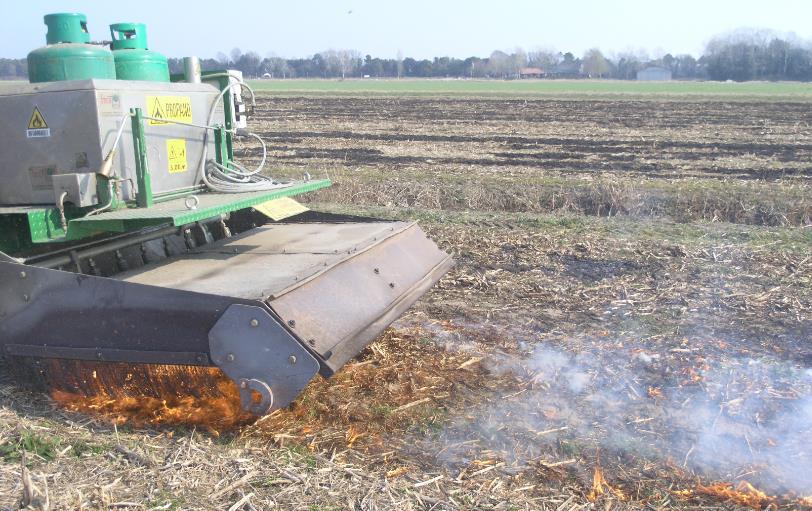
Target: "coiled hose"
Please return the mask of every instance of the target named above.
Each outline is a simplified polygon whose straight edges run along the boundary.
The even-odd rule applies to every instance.
[[[261,174],[267,159],[267,148],[261,137],[255,133],[239,130],[232,130],[233,136],[248,136],[256,139],[260,143],[262,151],[262,158],[258,166],[254,170],[249,170],[236,162],[231,162],[231,166],[227,167],[212,159],[207,159],[208,153],[208,129],[204,136],[204,148],[198,174],[203,183],[211,190],[224,193],[235,193],[261,191],[265,191],[292,186],[292,183],[283,183]],[[216,110],[226,94],[236,87],[243,88],[248,91],[251,97],[252,106],[255,106],[255,97],[253,89],[243,81],[240,80],[230,84],[222,90],[213,103],[210,109],[206,125],[211,127]]]

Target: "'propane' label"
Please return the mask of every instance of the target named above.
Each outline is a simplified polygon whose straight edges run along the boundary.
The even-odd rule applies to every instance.
[[[168,162],[168,169],[170,173],[178,173],[187,171],[188,166],[186,148],[186,141],[183,139],[168,139],[166,142],[167,146]]]
[[[148,120],[150,125],[165,125],[172,121],[188,123],[192,123],[192,106],[190,97],[178,96],[147,96],[146,100],[147,106],[147,115],[153,119]]]

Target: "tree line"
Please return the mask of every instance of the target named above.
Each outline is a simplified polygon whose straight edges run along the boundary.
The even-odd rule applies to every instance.
[[[236,48],[227,54],[219,53],[216,58],[201,59],[203,69],[235,68],[250,78],[354,78],[449,77],[510,79],[525,76],[549,78],[601,78],[633,80],[641,69],[657,67],[669,70],[675,79],[695,80],[777,80],[812,81],[812,47],[797,38],[779,35],[769,31],[740,30],[711,40],[700,57],[684,54],[674,55],[667,53],[657,58],[651,58],[643,52],[626,52],[608,56],[595,47],[578,57],[572,53],[543,50],[526,51],[518,48],[510,52],[496,50],[486,57],[416,59],[409,57],[383,58],[364,55],[354,50],[327,50],[306,58],[263,57],[252,51],[244,52]],[[0,59],[0,77],[7,79],[27,79],[26,59]],[[182,59],[170,58],[170,72],[182,73]]]
[[[698,60],[689,55],[665,56],[656,59],[628,53],[613,58],[605,56],[599,49],[591,49],[579,58],[571,52],[564,53],[545,50],[526,51],[518,48],[511,52],[494,51],[487,57],[470,57],[463,59],[451,57],[436,57],[432,59],[417,59],[409,57],[382,58],[365,55],[353,50],[328,50],[306,58],[286,59],[274,56],[263,58],[255,52],[243,52],[236,47],[228,55],[221,53],[214,59],[202,59],[201,63],[204,69],[221,69],[225,67],[241,70],[246,77],[289,78],[476,78],[511,79],[529,75],[550,78],[605,78],[635,80],[637,71],[649,67],[663,67],[671,70],[675,78],[688,79],[706,79],[707,75],[703,74],[702,59]],[[171,72],[182,72],[182,59],[169,59]]]

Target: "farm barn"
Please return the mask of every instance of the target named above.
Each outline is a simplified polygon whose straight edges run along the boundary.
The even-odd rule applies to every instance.
[[[541,78],[544,74],[544,70],[540,68],[534,67],[525,67],[520,70],[520,78],[524,79],[527,78]]]

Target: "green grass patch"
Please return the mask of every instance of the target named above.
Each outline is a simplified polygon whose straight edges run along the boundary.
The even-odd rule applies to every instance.
[[[158,507],[163,510],[170,511],[181,510],[185,504],[185,500],[173,492],[166,490],[159,490],[149,499],[148,504],[149,508]]]
[[[109,447],[101,444],[94,443],[84,439],[79,439],[71,442],[72,451],[75,456],[79,458],[95,455],[99,455],[109,450]]]
[[[442,432],[448,423],[450,415],[448,409],[429,404],[418,406],[409,419],[410,424],[408,428],[411,432],[429,436],[437,435]]]
[[[306,446],[299,444],[293,444],[286,447],[292,460],[303,464],[310,469],[316,469],[318,464],[318,460]]]
[[[581,455],[582,449],[577,443],[564,440],[559,441],[559,448],[564,457],[578,457]]]
[[[421,337],[417,340],[418,344],[425,347],[426,346],[430,346],[434,344],[434,342],[432,338],[423,336],[425,337]]]
[[[517,97],[554,96],[612,97],[635,96],[700,98],[705,97],[716,99],[724,98],[741,99],[750,97],[765,100],[812,100],[812,84],[796,82],[750,82],[738,83],[690,81],[648,82],[605,80],[491,80],[469,79],[366,79],[332,80],[328,79],[291,79],[287,80],[254,80],[249,83],[255,90],[284,95],[405,95],[428,96],[496,96]]]
[[[42,435],[29,431],[24,431],[15,439],[9,440],[0,445],[0,459],[7,462],[17,462],[21,460],[23,452],[28,454],[37,456],[47,461],[53,460],[57,455],[61,442],[58,438],[47,435]]]
[[[375,418],[385,419],[391,416],[393,412],[396,407],[385,403],[380,404],[373,404],[370,408],[371,412]]]

